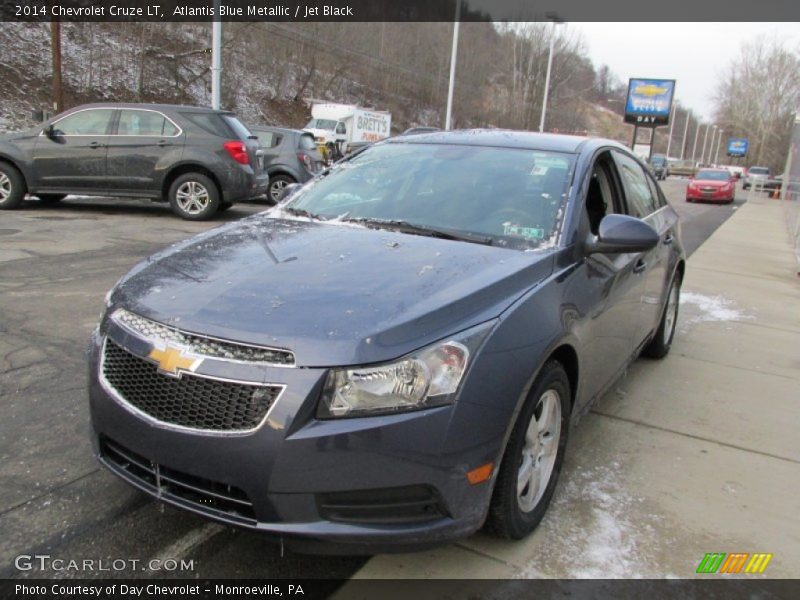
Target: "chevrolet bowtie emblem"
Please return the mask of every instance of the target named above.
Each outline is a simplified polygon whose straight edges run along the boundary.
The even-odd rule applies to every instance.
[[[185,355],[182,349],[167,346],[163,349],[153,347],[148,357],[158,363],[158,371],[171,376],[179,377],[182,371],[194,371],[202,362],[203,358],[195,358]]]

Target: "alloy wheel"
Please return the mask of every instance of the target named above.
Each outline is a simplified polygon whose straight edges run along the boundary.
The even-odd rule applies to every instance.
[[[282,179],[279,179],[270,184],[270,196],[273,201],[277,203],[279,201],[282,191],[288,186],[288,182]]]
[[[8,176],[4,173],[0,173],[0,202],[7,200],[10,196],[12,192],[11,182]]]
[[[194,215],[201,213],[207,208],[210,202],[210,196],[206,187],[199,183],[194,181],[187,181],[180,186],[176,193],[176,199],[177,203],[182,210],[189,214]]]
[[[679,299],[679,288],[674,282],[670,289],[669,297],[667,303],[663,335],[663,341],[665,345],[669,344],[671,340],[677,319]]]
[[[549,389],[543,393],[538,402],[525,433],[525,441],[517,474],[517,498],[519,507],[524,514],[532,511],[545,493],[553,471],[558,451],[561,432],[561,400],[557,391]]]

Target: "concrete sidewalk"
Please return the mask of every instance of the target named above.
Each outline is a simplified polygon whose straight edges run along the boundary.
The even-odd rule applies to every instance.
[[[423,553],[374,556],[355,578],[498,578],[521,577],[570,578],[691,577],[706,552],[767,552],[775,554],[763,577],[800,577],[800,338],[800,287],[794,253],[778,201],[753,197],[689,259],[676,337],[670,357],[662,361],[638,360],[615,389],[605,396],[572,432],[565,468],[553,503],[541,526],[528,539],[518,542],[499,540],[482,533],[458,543]],[[351,597],[345,585],[338,597]]]

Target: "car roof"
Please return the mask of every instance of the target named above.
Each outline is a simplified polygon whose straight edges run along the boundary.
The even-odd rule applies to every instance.
[[[204,113],[235,114],[230,111],[220,110],[216,110],[209,107],[205,107],[185,105],[145,103],[114,103],[109,102],[105,103],[94,103],[77,106],[68,112],[71,112],[93,108],[132,109],[143,109],[148,110],[189,112]]]
[[[627,150],[624,146],[614,141],[602,139],[568,135],[494,129],[472,129],[467,130],[443,131],[419,134],[411,136],[399,136],[387,139],[384,143],[427,144],[448,144],[527,149],[571,153],[577,153],[585,146],[594,146],[609,145]]]

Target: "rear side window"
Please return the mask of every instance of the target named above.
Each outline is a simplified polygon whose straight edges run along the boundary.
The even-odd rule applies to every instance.
[[[232,132],[222,117],[222,116],[216,113],[182,113],[185,118],[209,133],[221,137],[228,138],[232,138]]]
[[[629,213],[633,216],[643,218],[657,210],[656,202],[644,172],[636,160],[620,152],[614,151],[614,156],[625,191]]]
[[[177,127],[173,124],[160,113],[156,112],[139,110],[127,110],[123,109],[120,114],[120,118],[117,128],[117,135],[146,136],[175,136],[178,132]]]
[[[114,109],[91,109],[74,113],[60,120],[53,125],[56,134],[65,136],[76,135],[107,135],[109,126]]]
[[[301,135],[299,142],[299,148],[307,150],[311,150],[316,149],[316,144],[312,135]]]
[[[242,124],[237,118],[231,115],[222,115],[222,118],[225,122],[240,140],[245,140],[252,136],[252,134],[247,127]]]

